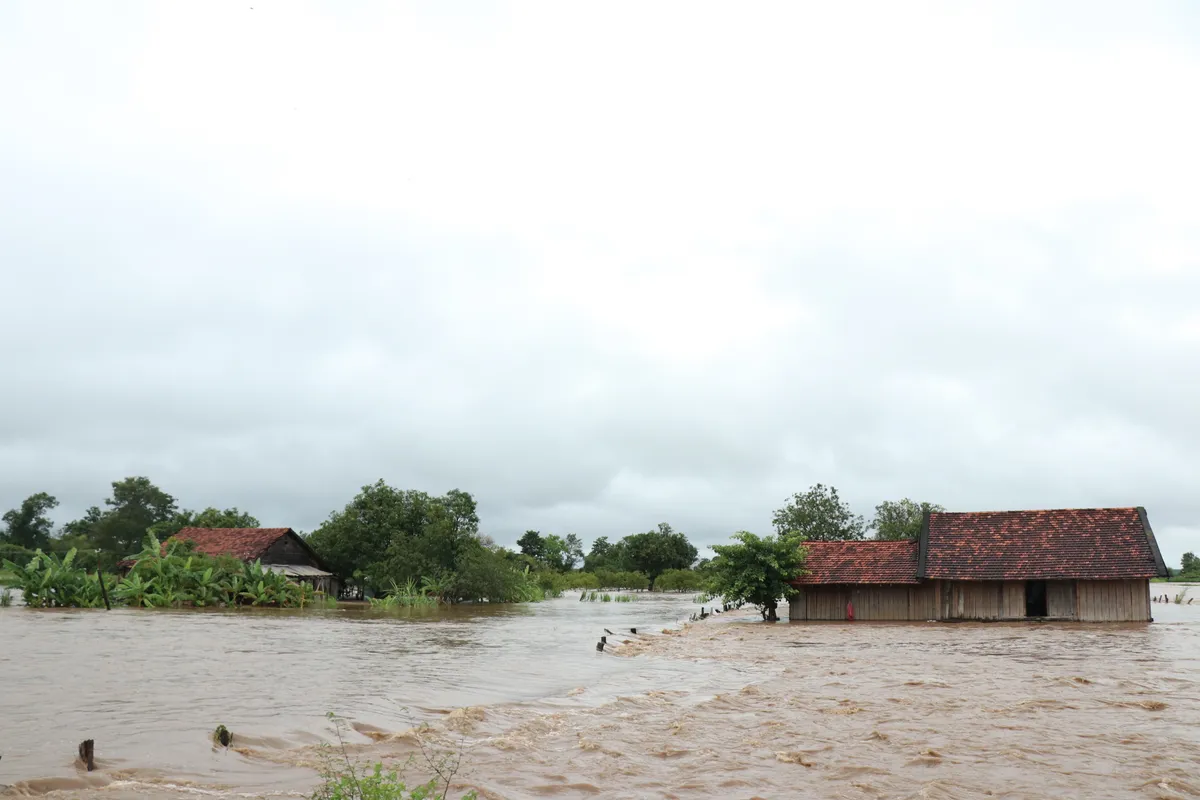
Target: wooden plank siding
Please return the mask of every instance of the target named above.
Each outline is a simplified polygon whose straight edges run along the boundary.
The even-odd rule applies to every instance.
[[[816,620],[845,620],[847,603],[853,601],[856,620],[869,621],[982,620],[1025,620],[1025,581],[947,581],[943,580],[914,585],[810,585],[799,588],[799,593],[789,602],[789,618],[793,621]],[[1046,581],[1047,616],[1054,618],[1096,622],[1126,622],[1149,621],[1151,617],[1149,581],[1143,579],[1112,581]]]
[[[1047,581],[1047,615],[1050,617],[1076,619],[1075,581]]]
[[[1150,620],[1149,582],[1145,579],[1114,581],[1078,581],[1076,585],[1078,614],[1079,621],[1146,621]]]
[[[1002,583],[1002,594],[1001,619],[1010,619],[1024,617],[1026,612],[1026,586],[1024,581],[1007,581]]]
[[[847,616],[847,604],[852,602],[856,621],[923,621],[936,618],[937,605],[936,583],[921,585],[889,585],[863,584],[850,586],[840,585],[811,585],[800,588],[798,595],[789,601],[789,619],[794,621],[813,620],[845,620]]]

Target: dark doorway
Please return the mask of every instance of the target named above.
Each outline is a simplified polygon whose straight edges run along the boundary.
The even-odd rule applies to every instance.
[[[1026,617],[1047,617],[1046,581],[1027,581],[1025,585],[1026,607]]]

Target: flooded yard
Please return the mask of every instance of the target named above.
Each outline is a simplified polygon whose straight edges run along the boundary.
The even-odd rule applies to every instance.
[[[330,710],[348,718],[350,749],[357,758],[414,760],[413,777],[425,775],[420,749],[463,754],[457,787],[495,798],[770,797],[873,798],[1200,798],[1200,607],[1155,604],[1150,625],[801,623],[765,625],[749,615],[724,615],[678,630],[696,607],[689,598],[646,595],[634,603],[580,603],[573,597],[530,606],[457,609],[409,617],[361,612],[103,612],[0,609],[0,777],[4,794],[123,798],[302,796],[313,788],[319,742],[331,740]],[[76,744],[93,737],[100,769],[88,776],[72,764]],[[232,749],[213,748],[208,737],[219,722],[236,734]],[[594,648],[606,628],[614,632],[604,654]]]

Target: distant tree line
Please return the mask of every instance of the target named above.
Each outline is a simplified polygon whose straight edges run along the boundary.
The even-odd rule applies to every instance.
[[[220,509],[210,507],[199,511],[180,509],[175,498],[158,488],[147,477],[130,477],[112,483],[111,496],[104,501],[104,507],[92,506],[79,518],[68,522],[56,531],[49,513],[59,505],[57,498],[43,491],[26,498],[19,506],[4,513],[0,519],[4,524],[0,532],[0,556],[14,559],[37,550],[64,554],[73,548],[77,550],[76,564],[94,569],[97,564],[110,570],[120,560],[139,552],[147,533],[153,533],[164,541],[184,527],[256,527],[260,524],[256,518],[236,508]]]
[[[1200,559],[1194,553],[1189,551],[1184,553],[1181,560],[1181,567],[1178,571],[1171,570],[1173,579],[1183,581],[1200,581]]]
[[[381,481],[367,486],[306,537],[309,543],[349,585],[369,595],[388,595],[402,586],[416,587],[447,602],[525,598],[533,594],[554,595],[568,588],[698,591],[760,606],[767,618],[775,614],[775,603],[790,593],[790,583],[803,569],[803,541],[866,540],[912,540],[919,536],[925,513],[945,510],[938,504],[904,499],[879,503],[870,522],[843,501],[835,487],[817,484],[788,498],[772,515],[774,535],[763,537],[740,531],[732,543],[714,546],[715,558],[702,560],[687,536],[667,523],[611,541],[609,536],[598,536],[586,551],[579,536],[527,530],[510,550],[482,534],[474,497],[456,488],[441,496],[393,487]],[[35,493],[0,516],[0,557],[18,561],[38,550],[63,555],[75,548],[77,565],[113,569],[117,561],[139,552],[147,532],[164,542],[184,527],[258,527],[259,519],[235,507],[188,510],[143,475],[113,482],[110,497],[57,529],[49,515],[60,503],[46,492]],[[1173,578],[1200,581],[1200,559],[1188,551]]]

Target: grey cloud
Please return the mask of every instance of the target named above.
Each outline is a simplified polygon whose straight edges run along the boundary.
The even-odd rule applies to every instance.
[[[905,495],[960,509],[1145,504],[1170,560],[1200,545],[1200,430],[1199,327],[1195,297],[1200,297],[1200,244],[1186,232],[1198,221],[1185,209],[1172,220],[1145,198],[1098,202],[1055,218],[947,212],[944,218],[846,211],[836,222],[771,219],[751,242],[695,226],[697,241],[642,246],[605,220],[584,220],[551,251],[531,230],[558,237],[553,222],[506,233],[485,219],[438,225],[389,205],[390,185],[375,199],[278,190],[254,147],[242,159],[130,127],[126,145],[112,144],[120,115],[102,115],[104,85],[71,88],[88,65],[72,63],[40,79],[40,90],[58,107],[0,134],[0,293],[0,352],[8,379],[0,396],[0,503],[8,508],[36,490],[60,496],[62,521],[106,497],[109,480],[145,473],[187,506],[238,505],[269,523],[310,529],[374,479],[440,493],[456,486],[477,495],[487,532],[508,545],[527,527],[615,538],[666,521],[708,545],[741,528],[763,531],[786,496],[817,482],[837,485],[860,512]],[[664,270],[681,290],[656,297],[657,308],[737,343],[697,359],[672,358],[634,334],[539,294],[539,275],[584,273],[638,289],[614,273]],[[735,336],[750,324],[734,302],[716,312],[684,299],[690,282],[721,287],[721,280],[689,270],[689,258],[722,249],[733,271],[747,270],[779,316],[777,333],[743,342]],[[1147,243],[1169,240],[1184,254],[1176,271],[1151,269]],[[123,61],[98,71],[117,81],[151,67]],[[733,146],[711,154],[719,174],[739,162]],[[310,154],[314,161],[337,163],[341,143]],[[73,131],[53,125],[74,107],[82,119]],[[45,24],[26,26],[21,37],[50,36]],[[154,112],[114,90],[146,120]],[[618,293],[592,302],[632,304]],[[690,226],[674,219],[669,230],[685,236]]]

